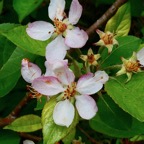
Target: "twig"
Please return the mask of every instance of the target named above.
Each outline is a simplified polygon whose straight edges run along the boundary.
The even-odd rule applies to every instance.
[[[34,141],[41,141],[42,139],[43,138],[39,137],[29,134],[25,133],[19,133],[20,136],[26,139],[28,139]]]
[[[14,121],[17,117],[20,112],[20,111],[22,108],[31,98],[29,95],[29,93],[26,94],[26,95],[14,109],[7,117],[0,119],[0,127],[6,126],[7,125]]]
[[[116,0],[115,4],[114,2],[113,4],[99,19],[92,25],[86,30],[87,34],[90,35],[95,32],[96,29],[98,28],[110,19],[116,12],[120,6],[127,2],[127,0]]]
[[[77,126],[82,133],[94,144],[102,144],[102,143],[97,141],[94,139],[86,132],[79,126]]]

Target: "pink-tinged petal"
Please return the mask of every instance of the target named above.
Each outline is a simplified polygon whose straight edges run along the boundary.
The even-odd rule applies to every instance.
[[[74,107],[70,102],[70,101],[66,99],[66,100],[58,102],[55,107],[54,109],[53,116],[54,121],[57,125],[69,127],[71,124],[74,118],[74,116],[75,112]]]
[[[58,80],[58,79],[52,76],[46,76],[48,77],[41,76],[43,77],[40,77],[36,79],[32,82],[32,86],[35,90],[44,95],[51,96],[52,96],[64,91],[65,90],[62,86],[62,85]]]
[[[81,94],[85,94],[90,95],[95,93],[99,91],[103,86],[103,84],[99,82],[96,82],[94,78],[94,77],[89,76],[92,74],[87,74],[85,75],[84,75],[79,79],[77,83],[76,90],[77,91]]]
[[[140,64],[144,66],[144,48],[141,49],[141,50],[137,52],[137,59],[139,60]]]
[[[107,73],[104,71],[98,71],[96,72],[94,77],[96,82],[102,82],[100,83],[104,84],[108,81],[109,77]]]
[[[73,0],[70,7],[69,16],[69,22],[74,25],[75,24],[77,23],[81,16],[82,12],[82,7],[78,1],[79,0]]]
[[[66,33],[65,41],[66,45],[72,48],[79,48],[83,47],[86,43],[88,39],[88,37],[87,33],[83,30],[81,30],[77,27],[75,27],[75,28],[71,30],[67,30]]]
[[[63,60],[65,56],[67,51],[65,51],[69,48],[65,45],[64,40],[62,37],[63,36],[59,36],[56,38],[51,42],[47,45],[46,50],[46,59],[49,61],[59,60]]]
[[[24,139],[23,144],[35,144],[33,141],[29,140],[25,140]]]
[[[43,21],[35,21],[37,22],[29,23],[27,28],[26,29],[27,34],[32,38],[38,40],[44,41],[50,38],[53,33],[55,29],[53,25],[47,22]]]
[[[59,68],[57,65],[54,69],[54,72],[56,76],[61,83],[65,85],[68,85],[72,83],[73,82],[74,82],[75,77],[73,72],[69,69],[67,65],[62,65],[60,66],[59,64]]]
[[[28,61],[28,59],[23,59],[22,62],[21,67],[22,65],[21,70],[21,74],[24,80],[29,83],[33,83],[31,82],[36,78],[40,77],[41,75],[41,69],[36,65]]]
[[[74,97],[76,98],[76,107],[80,116],[84,119],[87,119],[88,120],[94,117],[96,114],[98,110],[95,100],[91,97],[87,95],[82,95]]]
[[[62,20],[64,16],[65,1],[66,0],[51,0],[49,5],[48,10],[49,17],[52,21],[53,20],[56,18],[60,20]]]

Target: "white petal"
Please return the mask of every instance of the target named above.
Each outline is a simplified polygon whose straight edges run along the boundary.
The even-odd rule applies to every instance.
[[[75,113],[74,107],[70,102],[70,101],[66,99],[66,100],[58,102],[55,107],[54,109],[53,116],[54,121],[57,125],[69,127],[71,124],[74,118],[74,111]]]
[[[75,77],[73,72],[69,69],[67,65],[59,65],[59,68],[57,65],[55,69],[54,67],[54,72],[56,76],[62,84],[68,85],[72,83],[73,82],[74,82]]]
[[[102,82],[100,83],[104,84],[108,81],[109,77],[107,73],[104,71],[98,71],[96,72],[94,77],[96,82]]]
[[[29,83],[33,83],[31,82],[36,78],[40,77],[41,75],[41,69],[36,65],[30,62],[26,59],[23,59],[22,61],[21,74],[24,80]]]
[[[141,49],[141,50],[137,52],[137,59],[139,60],[140,64],[144,66],[144,48]]]
[[[69,13],[69,22],[72,24],[76,24],[80,18],[82,13],[82,7],[78,1],[79,0],[73,0],[71,4],[70,10]]]
[[[36,79],[32,82],[32,86],[35,90],[44,95],[51,96],[52,96],[64,91],[65,90],[62,85],[58,80],[58,79],[52,76],[48,76],[46,77],[40,77]]]
[[[88,95],[93,94],[99,91],[103,86],[103,84],[99,82],[96,82],[94,78],[95,77],[87,76],[90,74],[85,74],[87,75],[84,75],[79,79],[77,83],[76,90],[77,91],[81,94],[87,94]]]
[[[53,25],[47,22],[43,21],[35,21],[37,22],[29,23],[27,28],[26,29],[27,34],[32,38],[38,40],[44,41],[50,38],[53,33],[55,29]]]
[[[87,33],[83,30],[81,30],[77,27],[73,28],[75,29],[70,30],[66,30],[66,34],[65,41],[66,45],[72,48],[79,48],[83,47],[86,43],[88,39],[88,37]]]
[[[64,16],[65,1],[66,0],[51,0],[49,5],[48,10],[49,17],[52,21],[53,20],[56,18],[60,20],[62,20]]]
[[[65,45],[64,40],[62,37],[63,36],[59,36],[56,38],[51,42],[47,45],[46,50],[46,59],[49,61],[59,60],[63,60],[65,56],[67,51],[65,51],[69,48]]]
[[[95,116],[98,110],[95,100],[91,97],[87,95],[82,95],[74,97],[76,98],[76,107],[80,116],[84,119],[88,119],[86,120],[90,119]]]
[[[25,140],[24,139],[23,144],[35,144],[33,141],[29,140]]]

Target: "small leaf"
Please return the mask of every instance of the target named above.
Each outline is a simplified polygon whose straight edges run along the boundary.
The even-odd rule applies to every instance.
[[[106,47],[101,54],[101,63],[100,61],[101,68],[103,68],[114,65],[119,64],[121,64],[122,63],[121,58],[122,57],[127,58],[131,57],[132,54],[135,50],[135,52],[139,49],[141,41],[142,40],[138,38],[133,36],[125,36],[117,38],[118,42],[119,42],[119,46],[114,48],[112,52],[110,53],[112,54],[108,54],[107,51]]]
[[[106,83],[105,88],[105,89],[110,96],[123,110],[127,112],[131,115],[137,119],[142,122],[144,122],[144,95],[143,91],[144,85],[144,81],[143,76],[144,78],[144,73],[136,73],[138,74],[133,74],[132,79],[127,83],[125,83],[126,79],[126,75],[123,75],[112,79],[112,78]]]
[[[90,124],[91,128],[92,128],[97,131],[104,134],[114,137],[119,138],[126,138],[131,137],[136,135],[141,134],[143,133],[144,123],[141,122],[134,118],[130,115],[124,111],[115,103],[114,102],[108,95],[104,95],[100,97],[97,102],[98,108],[98,112],[96,116],[92,119],[90,120]]]
[[[45,49],[48,43],[49,42],[50,42],[50,40],[48,41],[43,41],[45,42],[41,41],[35,40],[29,37],[26,32],[26,26],[19,26],[17,27],[16,27],[12,29],[2,33],[2,35],[3,35],[13,43],[20,48],[21,48],[31,53],[44,56],[45,54]]]
[[[79,121],[79,117],[77,111],[75,111],[75,117],[72,124],[67,128],[67,127],[56,125],[53,120],[53,111],[56,104],[57,103],[56,98],[57,97],[54,97],[50,99],[45,106],[42,113],[42,117],[43,131],[44,144],[54,144],[56,142],[60,141],[62,139],[71,132],[78,122]]]
[[[0,3],[0,15],[2,13],[3,5],[3,0],[1,0]]]
[[[27,16],[39,6],[43,1],[44,0],[13,0],[13,6],[19,17],[19,21],[22,22],[23,19]]]
[[[105,33],[106,31],[115,32],[116,34],[116,36],[126,36],[128,33],[130,29],[131,20],[130,9],[130,4],[129,2],[125,4],[120,7],[116,13],[107,23],[105,29]]]
[[[21,60],[24,58],[30,58],[31,60],[35,59],[35,56],[27,52],[22,50],[23,49],[16,48],[5,64],[4,64],[0,70],[0,97],[1,97],[9,93],[15,86],[21,74],[20,75],[21,64]]]
[[[8,129],[19,132],[32,132],[37,130],[42,129],[41,118],[38,116],[34,115],[30,114],[32,115],[26,115],[16,119],[16,120],[9,125],[4,127],[4,129]]]
[[[37,99],[37,105],[35,109],[36,110],[42,110],[47,101],[47,97],[46,96],[42,96],[38,101]]]

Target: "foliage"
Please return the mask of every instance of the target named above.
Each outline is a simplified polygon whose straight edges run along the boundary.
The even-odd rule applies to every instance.
[[[93,35],[87,31],[94,22],[99,19],[114,2],[120,0],[94,0],[90,1],[86,0],[66,0],[66,6],[61,19],[59,19],[61,11],[53,18],[55,10],[55,4],[50,3],[55,0],[14,0],[10,2],[7,0],[0,0],[0,114],[1,112],[0,121],[0,144],[21,144],[24,140],[28,139],[33,141],[37,144],[66,144],[87,143],[85,144],[96,143],[105,144],[105,142],[118,144],[131,144],[131,141],[144,141],[144,89],[144,78],[144,52],[143,50],[144,42],[143,38],[144,34],[143,18],[144,10],[144,5],[143,0],[130,0],[118,7],[117,12],[106,22],[96,28]],[[59,0],[57,7],[61,10],[64,0]],[[108,11],[103,18],[109,15]],[[50,5],[52,8],[48,9]]]

